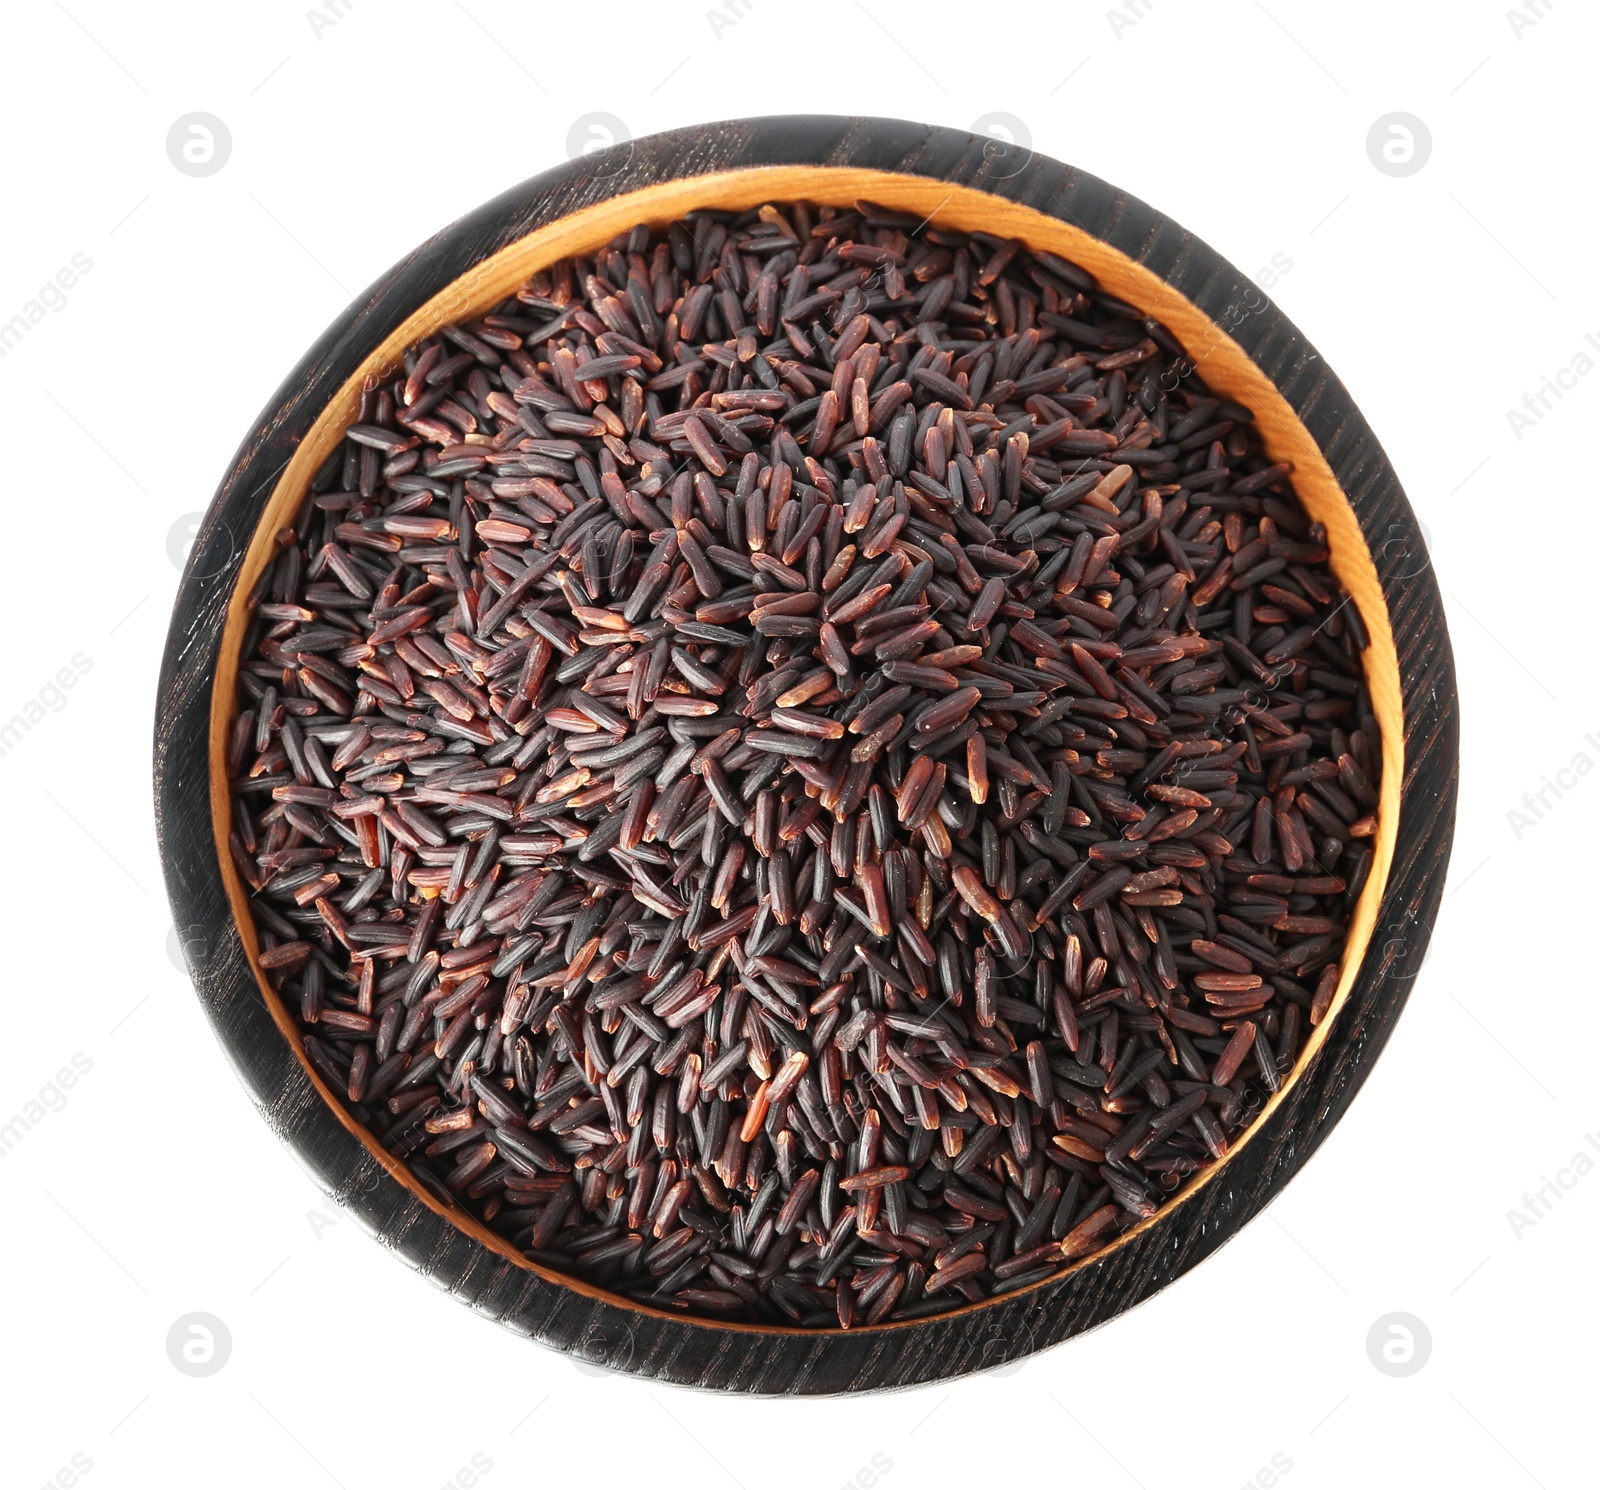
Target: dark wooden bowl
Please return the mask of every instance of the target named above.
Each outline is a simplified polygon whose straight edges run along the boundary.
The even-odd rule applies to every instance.
[[[549,170],[448,227],[383,276],[336,321],[284,383],[239,450],[203,522],[178,593],[160,681],[154,761],[158,828],[168,890],[202,1005],[263,1115],[330,1194],[419,1271],[491,1319],[587,1361],[681,1384],[749,1393],[817,1394],[908,1386],[1002,1364],[1101,1324],[1167,1285],[1226,1241],[1289,1181],[1343,1113],[1389,1036],[1422,961],[1440,897],[1452,838],[1458,760],[1456,690],[1445,620],[1421,533],[1388,460],[1345,389],[1310,344],[1253,283],[1191,234],[1125,193],[1066,165],[959,131],[877,119],[802,116],[718,123],[649,137]],[[229,802],[220,746],[232,711],[246,595],[318,468],[353,419],[363,375],[392,370],[404,347],[448,321],[481,315],[543,265],[596,247],[640,221],[665,222],[694,207],[738,208],[799,198],[843,205],[864,197],[956,229],[985,229],[1079,261],[1111,293],[1158,316],[1198,361],[1211,388],[1251,409],[1270,458],[1291,463],[1303,505],[1328,528],[1333,566],[1371,633],[1365,666],[1384,748],[1375,865],[1351,923],[1337,998],[1286,1081],[1222,1163],[1200,1173],[1158,1214],[1060,1276],[1021,1292],[927,1320],[840,1332],[707,1323],[650,1310],[533,1265],[505,1240],[427,1191],[362,1128],[303,1058],[294,1023],[259,969],[244,889],[225,850]]]

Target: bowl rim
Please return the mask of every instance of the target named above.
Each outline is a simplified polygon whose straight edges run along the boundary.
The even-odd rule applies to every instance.
[[[447,1227],[522,1276],[540,1286],[629,1319],[627,1369],[695,1384],[752,1387],[680,1371],[677,1350],[654,1366],[632,1365],[633,1328],[646,1319],[669,1333],[802,1343],[855,1341],[844,1362],[812,1361],[817,1384],[776,1390],[835,1390],[923,1381],[995,1364],[1102,1322],[1164,1286],[1244,1224],[1293,1174],[1341,1113],[1366,1069],[1351,1063],[1337,1103],[1295,1123],[1273,1120],[1304,1105],[1304,1080],[1336,1040],[1365,981],[1400,985],[1370,1051],[1376,1056],[1420,962],[1447,859],[1454,791],[1454,688],[1442,611],[1428,566],[1406,574],[1423,542],[1391,468],[1339,382],[1265,296],[1205,246],[1133,198],[1042,156],[998,153],[980,137],[891,121],[807,117],[741,121],[652,136],[537,176],[437,234],[345,311],[284,383],[236,458],[203,523],[181,584],[163,670],[157,729],[158,822],[173,908],[229,945],[193,937],[196,986],[226,1048],[267,1113],[288,1102],[297,1118],[281,1135],[327,1186],[384,1236]],[[395,364],[400,350],[444,320],[480,315],[540,266],[599,246],[638,221],[667,222],[691,207],[737,207],[800,198],[842,205],[859,198],[920,211],[938,196],[927,221],[1015,236],[1085,264],[1109,292],[1160,318],[1189,349],[1209,335],[1200,371],[1214,390],[1252,408],[1269,455],[1295,460],[1295,486],[1313,515],[1329,524],[1334,569],[1364,615],[1372,641],[1366,660],[1384,753],[1377,857],[1347,938],[1338,995],[1283,1082],[1222,1160],[1201,1170],[1152,1217],[1033,1287],[922,1319],[842,1331],[719,1321],[669,1314],[533,1263],[476,1219],[435,1197],[371,1136],[305,1059],[293,1020],[260,970],[244,886],[225,851],[230,805],[217,751],[231,715],[246,594],[272,552],[274,532],[352,418],[363,374]],[[971,1363],[859,1381],[860,1345],[982,1325],[1019,1311],[1034,1321]],[[1271,1157],[1269,1183],[1199,1253],[1173,1235],[1191,1217],[1208,1230],[1191,1202],[1241,1168],[1239,1159],[1276,1126],[1289,1128],[1289,1152]],[[1413,709],[1390,624],[1400,589],[1440,641],[1431,662],[1449,678],[1443,715],[1411,751]],[[1392,918],[1396,850],[1407,826],[1404,783],[1437,773],[1442,748],[1446,791],[1425,820],[1436,839],[1408,916]],[[1130,1293],[1113,1290],[1090,1310],[1051,1308],[1073,1279],[1107,1274],[1117,1253],[1150,1250],[1145,1234],[1161,1239],[1155,1256],[1175,1258]],[[547,1298],[511,1305],[502,1322],[580,1355],[595,1327],[541,1328],[565,1301]],[[426,1256],[409,1260],[459,1294],[462,1258],[435,1265],[438,1237]],[[210,664],[209,698],[178,686],[193,666],[197,628]],[[220,921],[203,871],[174,873],[175,856],[206,857],[225,894]],[[264,1011],[297,1071],[267,1059],[256,1014]],[[1133,252],[1113,235],[1141,216],[1149,221]],[[720,160],[693,148],[709,134],[734,138]],[[1085,205],[1110,213],[1109,232],[1082,223]],[[210,728],[180,730],[181,716],[207,714]],[[1335,438],[1317,435],[1315,416],[1334,416]],[[1163,244],[1182,275],[1154,267]],[[260,1087],[265,1064],[274,1068],[270,1101]],[[199,790],[167,791],[176,774]],[[1390,977],[1371,977],[1374,950]],[[482,1274],[482,1259],[467,1259],[466,1273]]]

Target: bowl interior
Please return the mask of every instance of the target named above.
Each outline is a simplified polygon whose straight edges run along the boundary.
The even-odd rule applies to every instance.
[[[250,541],[229,604],[213,687],[210,718],[210,800],[218,862],[236,925],[268,1010],[325,1102],[385,1169],[425,1205],[501,1256],[551,1282],[629,1310],[722,1329],[814,1335],[823,1331],[691,1319],[658,1311],[536,1264],[466,1211],[440,1201],[365,1129],[306,1059],[295,1021],[261,969],[248,892],[227,849],[231,805],[224,761],[251,591],[274,552],[274,533],[292,522],[314,475],[355,420],[363,380],[391,376],[407,347],[449,323],[485,315],[538,271],[572,255],[591,253],[637,224],[664,225],[697,208],[741,209],[799,199],[842,208],[862,199],[921,216],[931,226],[1001,235],[1074,261],[1093,274],[1105,290],[1155,316],[1179,339],[1211,390],[1254,411],[1257,436],[1270,459],[1292,465],[1294,487],[1310,517],[1326,525],[1331,567],[1359,612],[1370,639],[1363,663],[1381,738],[1382,768],[1372,869],[1351,918],[1334,1005],[1310,1035],[1290,1074],[1222,1160],[1196,1173],[1155,1215],[1034,1288],[1050,1288],[1066,1274],[1093,1263],[1149,1227],[1171,1223],[1191,1195],[1215,1180],[1285,1098],[1324,1044],[1370,944],[1394,855],[1404,763],[1402,692],[1394,637],[1375,565],[1353,510],[1317,443],[1278,389],[1218,322],[1136,260],[1067,221],[988,192],[932,178],[861,168],[762,166],[678,179],[612,197],[558,219],[488,256],[414,311],[354,370],[308,431],[282,472]],[[913,1327],[910,1321],[854,1328],[851,1333]],[[947,1318],[994,1304],[988,1299],[938,1317]],[[1253,307],[1234,307],[1240,320]]]

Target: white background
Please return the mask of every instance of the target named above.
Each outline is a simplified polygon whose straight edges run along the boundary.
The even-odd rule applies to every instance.
[[[1591,1485],[1598,1176],[1581,1176],[1520,1233],[1508,1214],[1599,1134],[1592,892],[1600,781],[1586,774],[1520,834],[1507,814],[1578,754],[1600,764],[1600,704],[1594,699],[1596,375],[1517,435],[1506,413],[1600,334],[1593,237],[1595,15],[1573,0],[1507,14],[1506,1],[1210,0],[941,6],[904,0],[736,1],[713,22],[703,0],[563,7],[335,0],[314,24],[300,0],[213,5],[69,0],[10,9],[5,28],[6,231],[0,235],[0,323],[80,253],[93,267],[0,358],[7,534],[0,720],[46,693],[43,718],[0,759],[5,824],[0,1114],[38,1117],[0,1161],[6,1223],[0,1235],[0,1480],[4,1485],[441,1487],[589,1483],[711,1490],[1038,1483],[1122,1487]],[[1291,259],[1270,292],[1343,377],[1386,447],[1423,522],[1449,613],[1465,726],[1455,857],[1430,959],[1389,1047],[1346,1119],[1271,1211],[1152,1303],[1012,1370],[902,1394],[835,1401],[745,1401],[597,1373],[499,1330],[412,1275],[323,1197],[253,1111],[173,960],[150,809],[149,748],[157,673],[185,534],[268,395],[349,298],[447,221],[565,157],[573,123],[599,109],[644,133],[742,113],[864,111],[967,128],[995,109],[1021,119],[1035,147],[1122,185],[1192,229],[1248,274]],[[222,1370],[196,1380],[168,1362],[168,1328],[193,1310],[224,1320],[233,1343]],[[168,128],[193,110],[222,118],[233,141],[223,169],[195,179],[169,162]],[[1396,109],[1425,121],[1433,148],[1422,170],[1397,179],[1368,159],[1368,128]],[[1425,1322],[1432,1354],[1403,1380],[1368,1359],[1368,1329],[1393,1310]],[[80,652],[93,664],[68,694],[45,687]],[[47,1086],[76,1053],[93,1067],[69,1090]]]

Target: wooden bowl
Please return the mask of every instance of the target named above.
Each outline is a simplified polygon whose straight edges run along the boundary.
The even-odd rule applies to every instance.
[[[1345,389],[1308,342],[1251,281],[1177,224],[1104,182],[1055,161],[959,131],[887,120],[806,116],[721,123],[648,137],[547,171],[445,229],[385,275],[341,315],[284,383],[239,450],[206,515],[180,585],[160,681],[154,763],[158,826],[169,893],[202,1005],[263,1115],[325,1188],[385,1243],[442,1288],[509,1328],[587,1361],[677,1383],[746,1393],[813,1394],[908,1386],[1002,1364],[1102,1323],[1166,1286],[1226,1241],[1288,1182],[1343,1113],[1386,1041],[1422,961],[1441,892],[1453,830],[1458,754],[1455,680],[1444,616],[1420,531],[1388,460]],[[1311,516],[1327,525],[1333,566],[1372,637],[1364,660],[1383,747],[1375,865],[1352,919],[1336,1000],[1283,1085],[1221,1163],[1199,1173],[1157,1214],[1065,1273],[1030,1289],[923,1321],[831,1332],[711,1323],[654,1311],[534,1265],[476,1219],[439,1201],[369,1135],[304,1059],[294,1022],[261,972],[244,888],[226,850],[229,799],[221,749],[234,701],[246,596],[320,466],[354,418],[363,376],[392,371],[405,347],[444,322],[483,314],[544,265],[596,247],[639,222],[664,223],[695,207],[738,208],[800,198],[845,206],[862,197],[949,227],[1015,237],[1083,264],[1109,292],[1154,314],[1182,341],[1214,391],[1253,409],[1266,453],[1293,466],[1295,487]]]

